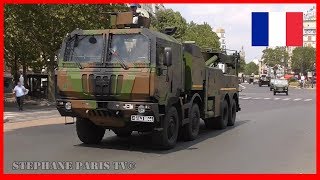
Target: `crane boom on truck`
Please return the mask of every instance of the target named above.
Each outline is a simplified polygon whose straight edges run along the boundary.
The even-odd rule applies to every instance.
[[[67,35],[62,44],[58,65],[57,84],[58,91],[57,100],[57,108],[61,115],[76,118],[76,129],[78,137],[83,143],[90,144],[99,143],[102,139],[106,129],[111,129],[120,137],[130,136],[133,131],[144,132],[152,132],[152,142],[160,148],[169,149],[175,146],[179,133],[186,140],[193,140],[198,136],[200,120],[203,119],[208,128],[224,129],[228,126],[233,126],[236,118],[236,112],[240,111],[238,88],[237,67],[240,54],[236,52],[231,55],[209,49],[202,49],[194,43],[187,42],[181,43],[168,34],[174,34],[176,28],[168,29],[163,33],[155,31],[149,29],[150,21],[143,17],[139,17],[138,24],[132,24],[133,13],[116,13],[111,15],[112,28],[100,30],[82,30],[78,29]],[[223,64],[224,70],[218,68],[218,64]]]

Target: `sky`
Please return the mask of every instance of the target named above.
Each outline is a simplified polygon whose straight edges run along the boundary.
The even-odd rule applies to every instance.
[[[227,49],[241,50],[243,45],[246,57],[246,62],[250,62],[255,59],[260,59],[262,55],[262,50],[267,47],[257,47],[251,46],[251,12],[305,12],[316,5],[314,4],[164,4],[165,8],[169,9],[170,8],[175,11],[179,11],[181,14],[188,22],[193,21],[199,23],[207,22],[214,30],[218,28],[225,28],[226,45]]]

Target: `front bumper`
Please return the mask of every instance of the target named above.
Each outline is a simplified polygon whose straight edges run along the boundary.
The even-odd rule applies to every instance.
[[[287,92],[288,91],[288,87],[274,87],[274,91],[279,92]]]
[[[57,108],[61,116],[80,117],[89,119],[96,124],[99,125],[112,128],[117,127],[122,127],[130,125],[134,125],[143,123],[146,124],[151,124],[155,125],[160,124],[160,118],[158,105],[157,103],[141,102],[106,101],[84,100],[57,99]],[[131,122],[131,115],[154,116],[154,123],[144,122]],[[138,108],[140,105],[147,106],[144,113],[139,113]],[[65,107],[65,103],[71,102],[71,108],[69,111]]]

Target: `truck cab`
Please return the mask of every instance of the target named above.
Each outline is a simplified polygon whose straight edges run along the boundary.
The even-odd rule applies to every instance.
[[[177,140],[178,132],[182,131],[186,140],[194,140],[198,134],[200,118],[206,119],[210,127],[213,123],[207,119],[220,117],[224,114],[224,119],[219,121],[218,127],[225,128],[228,124],[233,125],[236,111],[240,110],[238,98],[238,82],[236,76],[226,76],[220,69],[212,67],[206,67],[206,60],[214,56],[217,61],[227,57],[219,53],[202,52],[198,46],[186,43],[181,43],[170,35],[176,29],[168,27],[164,33],[154,31],[149,29],[150,21],[140,16],[137,24],[132,24],[133,14],[129,13],[117,13],[111,14],[112,25],[110,29],[94,30],[76,30],[67,35],[62,44],[58,64],[57,86],[58,90],[57,103],[57,108],[62,116],[76,117],[76,128],[79,139],[86,144],[95,144],[101,141],[106,129],[111,129],[120,137],[130,136],[133,131],[144,132],[152,132],[152,142],[166,149],[174,147]],[[221,104],[225,99],[224,108],[221,108]],[[217,63],[215,61],[210,61],[209,65]],[[232,59],[231,64],[237,62]]]

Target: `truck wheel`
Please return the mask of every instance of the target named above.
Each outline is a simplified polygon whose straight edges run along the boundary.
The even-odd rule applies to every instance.
[[[218,129],[225,129],[227,127],[229,114],[229,110],[228,105],[226,100],[224,100],[221,105],[221,111],[220,115],[215,121],[215,128]]]
[[[259,83],[259,87],[263,86],[261,85],[263,84]]]
[[[82,118],[77,118],[76,123],[76,128],[77,134],[79,138],[83,143],[88,144],[98,144],[102,139],[105,133],[105,129],[96,125],[88,119]]]
[[[272,88],[270,88],[270,91],[272,91]]]
[[[189,113],[189,123],[185,125],[182,129],[183,140],[190,141],[195,140],[199,132],[200,122],[200,112],[199,107],[197,104],[193,104]]]
[[[226,125],[230,126],[233,126],[235,122],[236,118],[236,103],[234,99],[232,99],[231,104],[229,111],[230,111],[229,115],[228,124]]]
[[[288,96],[288,91],[286,91],[286,95]]]
[[[119,137],[127,137],[131,136],[132,132],[131,130],[125,129],[114,129],[113,132]]]
[[[273,94],[276,95],[276,91],[274,91]]]
[[[159,132],[154,132],[152,135],[152,142],[157,146],[162,149],[170,149],[174,147],[177,141],[178,134],[179,128],[179,120],[178,113],[175,107],[173,105],[168,111],[163,120],[163,130]]]
[[[270,84],[268,84],[268,87],[270,87]]]

